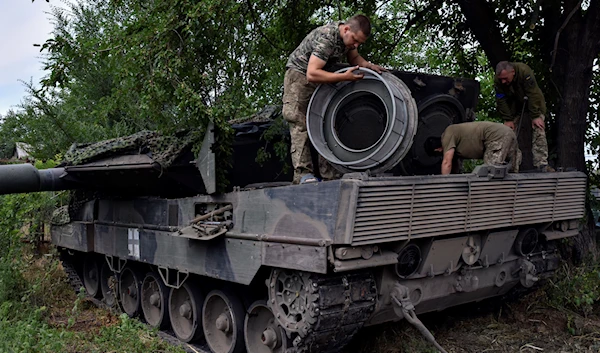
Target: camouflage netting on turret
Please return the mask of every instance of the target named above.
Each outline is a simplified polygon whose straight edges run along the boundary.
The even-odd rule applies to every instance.
[[[147,154],[164,168],[168,168],[188,147],[201,145],[204,135],[204,128],[192,131],[181,131],[173,135],[165,135],[155,131],[141,131],[136,134],[93,143],[73,144],[66,153],[62,165],[78,165],[121,154]],[[250,116],[231,120],[228,122],[232,125],[244,123],[252,123],[273,121],[281,117],[281,105],[277,106],[267,106],[257,113]]]
[[[63,206],[59,207],[53,211],[51,222],[52,225],[58,226],[68,224],[70,221],[69,208],[68,204]]]
[[[263,108],[263,109],[256,113],[247,117],[237,118],[228,121],[232,125],[252,122],[253,123],[266,122],[270,122],[275,120],[281,116],[282,110],[282,105],[270,105]]]
[[[80,144],[73,144],[67,152],[63,160],[63,165],[78,165],[91,162],[99,159],[121,154],[147,154],[164,168],[168,168],[181,154],[185,150],[189,147],[202,142],[204,131],[200,130],[178,132],[174,135],[164,135],[158,132],[152,131],[141,131],[135,134],[94,143]]]

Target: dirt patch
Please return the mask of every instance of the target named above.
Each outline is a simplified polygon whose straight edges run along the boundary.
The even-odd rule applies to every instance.
[[[519,299],[508,300],[494,299],[460,306],[437,313],[424,314],[419,317],[435,336],[437,341],[449,352],[479,353],[483,352],[496,353],[529,352],[600,352],[600,318],[596,316],[585,318],[573,312],[548,306],[544,291],[540,289]],[[373,353],[438,352],[422,338],[419,332],[406,322],[402,321],[397,323],[381,325],[363,329],[343,353]]]

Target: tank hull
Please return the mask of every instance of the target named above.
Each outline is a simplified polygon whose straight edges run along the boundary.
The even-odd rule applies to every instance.
[[[128,200],[92,199],[79,208],[68,224],[53,227],[52,240],[59,248],[74,254],[73,260],[82,269],[82,259],[92,256],[109,264],[116,277],[127,268],[149,268],[177,293],[188,283],[202,288],[204,293],[230,287],[247,313],[271,315],[280,351],[335,352],[361,327],[403,319],[393,302],[393,288],[399,284],[406,289],[417,313],[441,310],[451,306],[501,295],[518,286],[528,287],[558,268],[557,240],[577,235],[578,220],[584,215],[586,176],[582,173],[510,174],[500,180],[473,174],[419,177],[370,177],[364,174],[348,174],[343,179],[315,184],[244,189],[217,196],[203,195],[182,199],[136,198]],[[290,304],[283,299],[291,292],[299,293],[300,304]],[[274,328],[269,326],[259,333],[248,328],[249,341]],[[253,314],[246,319],[256,324]]]

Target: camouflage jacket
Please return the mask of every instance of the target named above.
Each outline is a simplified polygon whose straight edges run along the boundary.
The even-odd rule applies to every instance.
[[[325,68],[340,61],[341,57],[346,55],[349,50],[345,45],[339,33],[339,25],[344,22],[335,22],[316,28],[307,35],[296,49],[290,55],[285,68],[291,68],[306,74],[309,59],[312,54],[327,62]]]
[[[515,70],[515,75],[510,85],[503,85],[499,79],[495,78],[494,82],[496,93],[496,99],[497,109],[503,120],[508,121],[512,121],[519,117],[521,112],[524,96],[528,96],[528,101],[526,110],[533,119],[546,114],[546,105],[544,96],[536,81],[533,71],[529,66],[523,63],[511,63]]]

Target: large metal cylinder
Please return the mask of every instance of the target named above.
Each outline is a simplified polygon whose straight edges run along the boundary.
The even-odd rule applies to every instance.
[[[380,74],[362,67],[359,72],[364,73],[364,79],[357,81],[346,81],[335,84],[320,85],[314,92],[307,110],[307,128],[310,139],[315,149],[337,169],[343,172],[362,171],[368,170],[374,173],[381,173],[395,167],[409,151],[416,132],[418,117],[417,106],[407,86],[398,78],[387,72]],[[350,68],[345,68],[337,72],[344,72]]]
[[[59,177],[64,173],[64,168],[54,168],[42,170],[38,170],[32,164],[10,164],[8,165],[0,165],[0,195],[8,194],[34,192],[41,191],[53,191],[69,189],[69,185]]]

